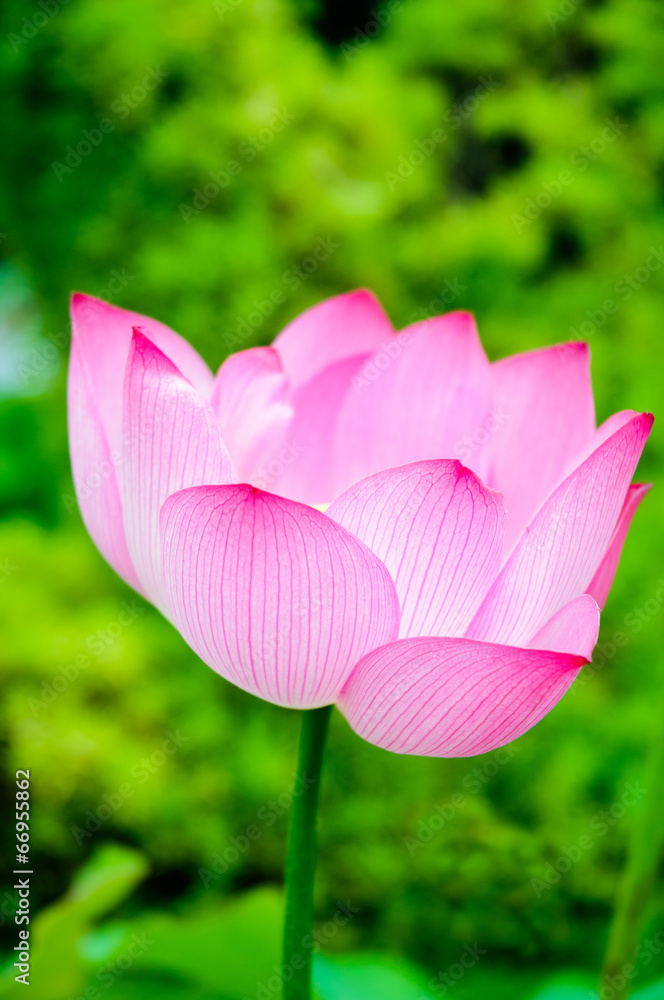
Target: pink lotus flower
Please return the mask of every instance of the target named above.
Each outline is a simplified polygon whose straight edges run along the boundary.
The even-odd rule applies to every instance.
[[[426,320],[397,333],[372,295],[359,291],[325,301],[296,318],[269,347],[243,350],[225,360],[215,378],[191,346],[162,323],[75,294],[69,385],[69,426],[73,473],[84,522],[103,556],[128,583],[165,613],[201,658],[230,682],[266,700],[289,707],[310,708],[336,702],[358,735],[393,752],[459,757],[488,751],[520,736],[552,709],[590,657],[598,634],[599,608],[607,598],[631,518],[649,486],[629,485],[653,420],[651,416],[623,410],[596,430],[587,345],[568,343],[488,363],[470,314],[459,312]]]

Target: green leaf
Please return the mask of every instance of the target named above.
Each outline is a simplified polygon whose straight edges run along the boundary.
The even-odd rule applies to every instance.
[[[145,875],[147,867],[144,857],[133,850],[114,845],[105,845],[76,876],[68,893],[60,900],[37,916],[31,925],[30,946],[31,955],[30,994],[31,1000],[59,1000],[79,992],[85,980],[85,965],[77,945],[94,920],[115,908]],[[12,957],[0,982],[0,998],[15,995],[14,969]]]
[[[370,1000],[379,996],[383,1000],[434,1000],[435,995],[426,988],[426,976],[418,969],[404,961],[386,956],[366,954],[340,959],[332,959],[318,955],[314,962],[314,984],[319,1000]]]
[[[664,1000],[664,978],[643,988],[636,990],[632,996],[632,1000]]]
[[[107,986],[121,975],[126,983],[145,977],[147,983],[160,978],[177,984],[178,980],[193,987],[216,991],[215,997],[241,998],[245,996],[255,996],[260,984],[275,980],[280,970],[283,905],[281,894],[274,889],[261,888],[220,903],[209,904],[182,917],[168,914],[149,914],[123,924],[124,934],[105,963],[91,972],[90,982]],[[115,964],[123,954],[133,959],[125,971]],[[132,958],[130,946],[133,939],[136,958]]]
[[[589,1000],[593,997],[598,997],[597,984],[597,977],[577,975],[566,977],[556,977],[535,994],[532,1000]],[[632,1000],[664,1000],[664,980],[660,980],[647,986],[637,989],[631,994]]]
[[[589,984],[583,986],[575,982],[561,983],[547,986],[542,990],[536,994],[533,1000],[589,1000],[596,995]]]

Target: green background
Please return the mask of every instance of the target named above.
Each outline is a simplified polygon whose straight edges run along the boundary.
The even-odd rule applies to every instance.
[[[75,998],[136,922],[176,920],[181,942],[205,915],[220,922],[207,950],[175,971],[149,951],[126,971],[117,996],[204,997],[217,967],[229,906],[258,906],[242,941],[228,948],[248,965],[277,925],[287,808],[266,805],[288,794],[294,768],[298,717],[235,690],[202,664],[158,613],[137,599],[131,624],[118,625],[122,605],[135,599],[97,554],[73,505],[65,422],[68,294],[76,288],[159,318],[186,336],[215,369],[231,349],[269,342],[288,320],[319,299],[363,285],[376,291],[397,326],[453,307],[473,310],[490,357],[584,336],[591,344],[598,420],[621,408],[661,410],[664,345],[664,270],[650,253],[664,254],[664,7],[648,0],[467,0],[460,4],[429,0],[341,6],[282,0],[68,0],[5,0],[0,17],[1,180],[0,185],[0,734],[3,808],[11,809],[16,768],[31,768],[34,913],[60,898],[86,861],[122,887],[76,920],[64,902],[46,915],[65,943],[52,948],[45,998]],[[456,996],[481,996],[504,980],[507,996],[525,995],[552,969],[598,969],[627,840],[639,806],[624,806],[625,786],[642,778],[644,754],[663,724],[661,483],[637,515],[606,612],[594,665],[550,716],[520,740],[510,759],[432,760],[390,755],[359,740],[337,713],[333,720],[321,809],[317,916],[329,922],[339,900],[350,900],[358,914],[325,942],[325,955],[368,951],[420,966],[425,982],[457,961],[468,943],[487,952],[453,989]],[[11,889],[12,823],[0,830],[3,854],[0,949],[8,954],[16,940]],[[661,479],[662,434],[656,423],[637,478]],[[541,885],[545,874],[586,835],[593,842],[555,883]],[[307,259],[320,239],[334,245],[329,257],[307,274]],[[662,948],[638,972],[640,986],[664,967]],[[658,886],[646,933],[657,934],[664,902]],[[92,833],[95,813],[120,794],[121,805]],[[195,195],[219,172],[227,184],[211,197]],[[169,731],[185,738],[172,756],[159,753]],[[253,825],[260,832],[245,851],[232,846]],[[212,879],[215,851],[235,859]],[[233,980],[224,997],[256,996]],[[265,304],[276,290],[285,300],[273,310]],[[285,127],[269,129],[276,111]]]

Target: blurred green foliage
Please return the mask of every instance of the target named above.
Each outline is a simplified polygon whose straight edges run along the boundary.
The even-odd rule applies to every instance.
[[[0,16],[0,100],[3,134],[0,192],[0,361],[0,560],[2,792],[9,802],[16,768],[32,769],[36,904],[50,903],[64,892],[74,871],[102,843],[119,840],[147,856],[152,872],[120,907],[118,920],[151,919],[153,909],[189,915],[254,885],[280,882],[298,718],[234,690],[198,661],[170,627],[114,577],[85,534],[75,509],[66,448],[64,373],[68,343],[66,296],[75,287],[160,318],[188,337],[214,367],[237,347],[269,342],[289,318],[323,297],[364,284],[377,291],[397,325],[450,308],[472,308],[491,357],[567,339],[590,339],[599,419],[620,408],[662,409],[664,221],[664,9],[656,1],[470,0],[458,5],[425,0],[349,8],[270,0],[45,1],[5,0]],[[638,513],[607,609],[594,665],[550,717],[519,741],[512,758],[444,761],[391,756],[360,741],[335,716],[323,794],[317,908],[323,925],[348,898],[360,913],[324,945],[327,953],[379,949],[419,962],[432,976],[455,962],[467,942],[478,942],[488,955],[477,968],[597,965],[635,808],[622,806],[626,784],[640,780],[644,750],[662,724],[662,483]],[[660,480],[662,438],[656,423],[639,478]],[[2,946],[14,947],[11,892],[0,903]],[[561,862],[585,834],[594,842],[566,872]],[[330,251],[314,268],[308,261],[321,241]],[[0,831],[4,858],[11,849],[11,826]],[[653,902],[653,928],[662,915],[661,894]],[[656,955],[643,980],[664,966]]]
[[[281,952],[283,906],[280,892],[270,887],[252,889],[225,899],[211,898],[184,916],[148,912],[129,919],[106,918],[145,874],[145,858],[138,852],[110,843],[96,852],[77,875],[65,896],[40,913],[34,922],[31,940],[31,985],[33,1000],[59,1000],[67,993],[89,1000],[100,1000],[107,990],[120,983],[124,1000],[249,1000],[279,1000],[283,983],[291,978],[292,961],[284,961]],[[432,977],[409,961],[382,953],[361,952],[332,958],[315,951],[313,967],[314,1000],[433,1000],[453,987],[460,1000],[469,1000],[490,995],[497,1000],[583,1000],[598,998],[590,974],[557,972],[535,985],[531,971],[482,964],[483,950],[476,944],[464,948],[464,964],[455,963]],[[11,964],[0,971],[0,999],[18,995]],[[633,1000],[663,1000],[664,979],[637,990]],[[353,918],[352,910],[338,902],[337,913]],[[326,922],[318,933],[332,935]]]

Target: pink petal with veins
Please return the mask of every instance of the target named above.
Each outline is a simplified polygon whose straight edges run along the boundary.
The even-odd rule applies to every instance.
[[[312,708],[333,702],[357,661],[371,649],[395,637],[398,629],[398,599],[388,571],[370,550],[339,525],[316,510],[242,484],[237,486],[203,487],[186,490],[169,497],[162,510],[161,529],[164,558],[164,583],[173,620],[188,643],[209,666],[238,686],[266,700],[289,707]]]
[[[458,638],[410,638],[393,642],[366,655],[350,676],[338,701],[339,707],[356,733],[369,742],[393,752],[432,756],[468,756],[488,752],[519,737],[543,718],[563,696],[586,661],[584,657],[561,653],[518,648]]]
[[[652,484],[632,484],[629,489],[615,528],[606,552],[599,567],[587,589],[587,593],[593,596],[602,609],[605,604],[615,576],[626,537],[633,518],[644,497],[652,487]]]
[[[162,504],[170,494],[189,486],[210,483],[233,482],[233,470],[212,407],[159,349],[137,329],[134,333],[127,367],[125,390],[124,494],[123,498],[124,522],[128,548],[143,590],[158,608],[165,610],[161,570],[161,549],[159,533],[159,514]]]
[[[370,547],[386,566],[394,579],[401,606],[400,637],[428,635],[462,636],[499,570],[505,514],[502,496],[484,486],[476,476],[457,461],[442,460],[415,463],[379,473],[360,482],[334,501],[326,513]]]
[[[231,456],[239,480],[253,483],[255,478],[264,476],[267,468],[277,457],[293,415],[290,387],[277,352],[270,347],[257,347],[233,354],[222,364],[217,374],[211,400],[213,408],[217,415],[222,435]]]
[[[651,414],[639,414],[630,419],[609,437],[553,492],[522,537],[492,587],[466,633],[468,637],[485,641],[518,645],[524,644],[564,605],[588,589],[609,545],[635,469],[652,425]]]
[[[488,427],[487,446],[492,456],[488,483],[504,494],[508,513],[504,552],[509,553],[527,525],[566,472],[569,464],[590,441],[595,430],[595,410],[590,376],[589,351],[586,343],[568,343],[507,357],[491,365],[493,406],[492,421]]]
[[[355,291],[330,298],[310,308],[298,316],[277,336],[272,345],[281,356],[285,370],[294,388],[301,386],[327,367],[347,357],[372,352],[378,349],[382,342],[392,340],[394,329],[381,305],[372,293],[362,288]]]
[[[488,419],[491,398],[490,367],[479,340],[474,320],[468,313],[451,313],[415,324],[398,334],[388,348],[384,347],[358,369],[340,410],[333,459],[338,469],[336,484],[338,489],[346,489],[359,480],[382,470],[422,460],[460,457],[465,450],[470,454],[463,460],[481,476],[483,471],[484,453],[473,445]]]

